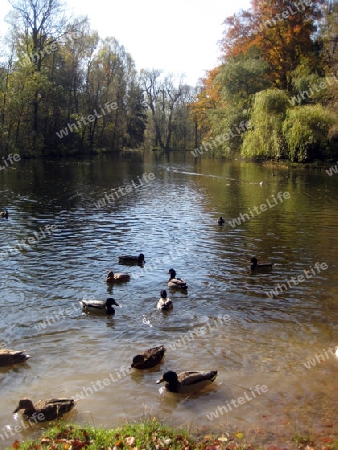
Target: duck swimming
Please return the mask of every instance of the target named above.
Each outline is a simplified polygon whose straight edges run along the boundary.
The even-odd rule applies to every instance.
[[[120,256],[119,258],[119,262],[121,263],[130,264],[134,263],[138,264],[142,264],[145,262],[143,253],[141,253],[137,256],[128,255]]]
[[[41,400],[34,404],[31,400],[25,398],[20,400],[18,406],[13,413],[14,414],[23,409],[24,410],[23,415],[26,420],[33,418],[36,423],[37,419],[39,422],[46,421],[50,421],[56,419],[61,416],[68,412],[74,407],[76,403],[74,399],[56,398],[51,399]]]
[[[5,210],[0,212],[0,217],[7,218],[8,218],[8,210]]]
[[[164,311],[173,309],[173,302],[167,297],[167,293],[166,290],[161,290],[160,293],[161,297],[158,302],[157,305],[157,309],[160,310]]]
[[[156,381],[156,383],[166,382],[165,387],[167,391],[178,393],[190,393],[195,392],[209,385],[216,379],[218,371],[200,372],[197,371],[193,372],[182,372],[177,375],[177,373],[173,371],[168,371],[163,374],[162,378]]]
[[[133,361],[131,365],[132,368],[140,369],[144,369],[151,368],[157,365],[162,361],[166,349],[163,345],[156,347],[150,348],[141,354],[134,356]]]
[[[94,300],[81,300],[80,303],[84,311],[96,314],[113,315],[115,314],[115,310],[112,305],[120,306],[116,302],[114,298],[107,298],[107,300],[106,301]]]
[[[218,221],[218,225],[222,225],[226,222],[225,221],[221,215],[220,218],[219,216],[217,223]]]
[[[0,352],[0,367],[11,365],[24,362],[29,358],[31,356],[26,354],[22,351],[16,351],[8,349],[1,349]]]
[[[126,273],[114,273],[113,271],[109,271],[107,275],[106,282],[108,283],[112,283],[128,281],[130,280],[130,275]]]
[[[262,263],[258,264],[258,261],[256,257],[252,257],[251,260],[252,264],[250,268],[252,270],[250,271],[259,270],[268,270],[272,268],[273,264],[274,263]]]
[[[183,289],[187,289],[188,287],[186,283],[183,279],[179,278],[176,278],[176,272],[175,270],[171,268],[168,272],[170,275],[170,277],[168,281],[168,286],[171,287]]]

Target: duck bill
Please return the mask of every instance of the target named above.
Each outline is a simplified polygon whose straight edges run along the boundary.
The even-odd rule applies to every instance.
[[[162,378],[156,381],[156,384],[160,384],[160,383],[164,382],[163,376]]]
[[[19,412],[20,408],[18,406],[13,412],[13,414],[15,414]]]

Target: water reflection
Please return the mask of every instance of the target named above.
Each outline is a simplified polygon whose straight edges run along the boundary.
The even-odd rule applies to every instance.
[[[2,252],[20,240],[30,238],[43,227],[55,225],[58,230],[1,260],[1,341],[10,348],[25,350],[33,356],[25,365],[0,369],[1,400],[0,427],[11,423],[11,413],[20,397],[31,396],[33,401],[54,396],[67,397],[131,364],[133,355],[150,347],[163,344],[168,348],[163,363],[153,369],[128,373],[106,388],[85,397],[78,404],[75,419],[97,425],[112,426],[150,412],[177,424],[190,423],[195,427],[205,424],[208,428],[235,427],[249,433],[259,429],[258,437],[271,445],[282,442],[296,432],[329,433],[325,424],[335,421],[338,399],[335,378],[338,368],[338,360],[332,355],[308,370],[303,364],[338,343],[337,322],[337,249],[335,245],[338,225],[337,186],[332,177],[306,171],[236,162],[230,163],[155,152],[148,154],[127,154],[76,161],[21,161],[17,171],[1,175],[3,204],[9,207],[9,221],[0,221],[2,236]],[[155,383],[164,370],[207,370],[215,367],[220,373],[213,385],[204,392],[183,399],[172,394],[161,396]],[[132,279],[127,284],[106,285],[107,270],[119,271],[119,255],[145,253],[146,264],[127,267]],[[113,318],[83,315],[79,302],[83,298],[103,300],[112,295],[120,305]],[[268,387],[268,393],[210,421],[207,414],[254,387],[263,383]],[[290,192],[290,199],[232,228],[229,221],[281,192]],[[98,202],[107,193],[140,178],[146,172],[156,176],[146,189],[139,189],[98,207]],[[313,266],[317,262],[326,262],[328,269],[270,298],[267,293]],[[171,266],[190,285],[187,292],[168,289],[168,272]],[[275,263],[271,273],[250,273],[250,258],[256,255],[260,260],[269,259]],[[169,315],[155,310],[161,289],[167,289],[175,306]],[[212,327],[218,317],[227,315],[231,320]],[[216,220],[221,214],[226,220],[220,228]],[[56,320],[59,310],[71,312]],[[30,430],[18,436],[21,440]]]

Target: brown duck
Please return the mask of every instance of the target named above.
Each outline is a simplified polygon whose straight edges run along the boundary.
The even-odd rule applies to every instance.
[[[131,365],[132,368],[140,369],[144,369],[151,368],[157,365],[162,361],[166,348],[163,346],[159,346],[148,349],[141,354],[136,355],[133,359],[133,363]]]
[[[20,400],[18,407],[14,410],[14,414],[23,409],[23,415],[26,420],[32,418],[36,421],[37,419],[39,422],[46,421],[51,421],[56,419],[67,413],[74,407],[76,403],[74,399],[56,398],[41,400],[34,404],[31,400],[25,398]]]
[[[11,365],[24,362],[31,356],[26,354],[22,351],[16,351],[8,349],[1,349],[0,352],[0,367]]]
[[[129,281],[130,279],[130,274],[126,273],[114,273],[113,271],[109,271],[107,275],[106,282],[109,283],[116,283],[120,282]]]

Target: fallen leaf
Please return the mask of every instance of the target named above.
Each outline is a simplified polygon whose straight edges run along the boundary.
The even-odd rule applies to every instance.
[[[223,442],[227,442],[228,440],[228,438],[224,436],[219,437],[218,438],[217,437],[218,441]]]
[[[320,439],[322,441],[320,442],[327,443],[332,443],[333,441],[333,439],[328,437],[325,437]]]
[[[239,432],[234,435],[239,439],[243,439],[243,435],[244,437],[243,433]]]
[[[134,445],[136,441],[135,437],[129,436],[130,437],[126,437],[126,444],[130,446]]]

